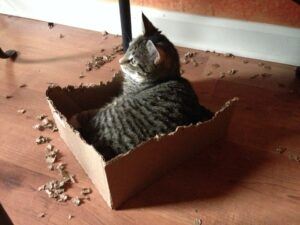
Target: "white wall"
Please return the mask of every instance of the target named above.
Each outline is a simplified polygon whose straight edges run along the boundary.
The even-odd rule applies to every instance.
[[[158,10],[147,8],[132,6],[131,11],[133,35],[135,36],[142,32],[141,19],[141,12],[142,10],[153,22],[161,30],[176,44],[180,46],[204,50],[214,50],[218,52],[229,52],[241,56],[260,59],[294,65],[300,66],[300,29],[285,27],[281,26],[225,19]],[[111,3],[99,0],[0,0],[0,13],[13,15],[58,23],[66,25],[99,31],[106,30],[111,33],[117,34],[121,34],[119,13],[119,9],[117,3]]]

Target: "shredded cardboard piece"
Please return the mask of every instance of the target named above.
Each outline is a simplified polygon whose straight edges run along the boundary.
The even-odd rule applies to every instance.
[[[105,40],[108,38],[108,32],[107,31],[103,31],[102,34],[102,39]]]
[[[21,109],[17,110],[17,113],[21,114],[25,114],[26,112],[26,110],[24,109]]]
[[[63,163],[58,163],[56,167],[57,170],[61,171],[65,170],[65,164]]]
[[[190,59],[194,57],[195,55],[196,57],[197,52],[192,52],[188,51],[188,52],[184,54],[184,58],[186,58]]]
[[[76,183],[77,183],[75,177],[75,175],[69,174],[69,178],[72,184],[73,182],[73,184]]]
[[[69,196],[67,194],[63,193],[61,195],[60,193],[58,200],[56,201],[61,202],[66,202],[69,198]]]
[[[198,66],[198,62],[193,58],[191,60],[193,66],[196,67]]]
[[[42,212],[40,212],[37,216],[37,217],[41,218],[45,217],[46,213]]]
[[[47,82],[45,83],[49,85],[49,87],[53,87],[59,85],[57,83],[51,82]]]
[[[44,126],[41,125],[41,124],[37,124],[33,126],[33,129],[40,130],[38,131],[43,131],[45,129]]]
[[[267,65],[264,65],[264,69],[271,70],[271,66]]]
[[[54,121],[50,119],[46,118],[45,118],[41,121],[41,125],[45,127],[46,128],[52,129],[54,126]]]
[[[37,144],[41,144],[48,143],[52,140],[48,137],[45,137],[41,135],[40,137],[39,135],[38,139],[37,137],[35,141],[36,143]]]
[[[228,71],[227,74],[229,75],[233,75],[237,73],[237,70],[236,69],[232,69]]]
[[[48,164],[52,164],[55,163],[56,159],[56,156],[46,156],[46,161]]]
[[[46,147],[46,151],[45,156],[46,162],[48,165],[48,169],[53,170],[53,167],[54,169],[53,162],[54,164],[57,158],[57,155],[59,151],[58,149],[55,149],[53,145],[49,144]]]
[[[68,220],[71,220],[74,216],[70,214],[68,216]]]
[[[201,225],[202,224],[202,220],[198,218],[197,217],[194,221],[194,225]]]
[[[65,164],[61,163],[56,164],[56,168],[59,172],[63,179],[59,180],[52,180],[43,185],[38,188],[38,192],[44,190],[48,196],[50,198],[54,198],[56,201],[61,202],[66,202],[69,198],[69,196],[65,193],[66,185],[70,183],[75,183],[74,175],[70,175],[65,169]],[[55,169],[53,164],[55,161],[58,151],[59,150],[55,149],[53,145],[49,144],[48,144],[46,148],[46,159],[50,159],[46,162],[50,164],[48,166],[51,170]]]
[[[91,61],[89,61],[86,65],[86,71],[90,71],[94,69],[98,69],[100,68],[105,64],[112,61],[114,58],[114,56],[112,55],[104,55],[102,56],[93,56]]]
[[[230,58],[236,57],[231,53],[225,53],[224,56],[227,57],[232,57]]]
[[[81,195],[87,195],[91,193],[92,192],[91,188],[83,188],[81,191]]]
[[[86,71],[88,71],[95,70],[100,68],[107,63],[112,62],[110,61],[114,60],[116,54],[120,53],[124,50],[123,49],[122,45],[118,45],[114,47],[113,46],[112,52],[111,54],[99,56],[93,56],[91,61],[89,61],[86,65]]]
[[[56,165],[55,169],[59,171],[59,173],[62,177],[61,179],[57,180],[52,180],[43,185],[42,185],[36,190],[41,191],[45,191],[49,198],[53,198],[54,199],[58,202],[66,202],[66,201],[71,198],[65,193],[66,187],[68,184],[77,182],[76,181],[74,175],[70,174],[67,170],[66,172],[66,167],[64,163],[61,162],[57,164]],[[56,160],[59,150],[55,148],[53,144],[48,144],[46,147],[46,151],[45,156],[49,171],[50,170],[54,170],[54,164]],[[91,193],[91,189],[87,188],[86,188],[82,190],[86,195],[90,193]],[[77,199],[75,203],[79,205],[82,201],[79,199],[79,204],[78,203]]]
[[[54,170],[54,165],[53,164],[49,164],[48,167],[49,170],[52,171]]]
[[[212,72],[210,71],[205,75],[208,76],[212,75]]]
[[[256,74],[252,75],[249,79],[254,79],[258,77],[259,75],[260,74]]]
[[[58,130],[53,120],[48,118],[47,117],[46,115],[42,114],[38,116],[37,115],[37,119],[41,121],[41,123],[39,124],[35,124],[32,128],[40,131],[44,131],[45,129],[49,129],[53,131],[54,132],[56,132]]]
[[[38,191],[45,191],[49,198],[52,198],[59,202],[66,202],[69,198],[70,197],[66,194],[65,193],[65,185],[70,181],[66,179],[61,179],[63,180],[52,180],[43,185],[38,188]]]
[[[54,146],[52,144],[48,144],[46,147],[46,150],[49,151],[53,151],[54,150]]]
[[[226,74],[227,73],[223,72],[220,74],[220,77],[221,79],[225,78]]]
[[[268,78],[272,76],[272,74],[267,73],[263,73],[260,75],[264,78]]]
[[[288,152],[288,158],[291,160],[293,160],[300,163],[300,156],[291,152]],[[286,152],[288,150],[287,147],[279,146],[275,149],[276,154],[277,153],[282,154]]]
[[[220,65],[216,63],[211,65],[214,69],[216,69],[220,67]]]
[[[286,147],[278,146],[275,150],[277,153],[282,154],[288,149]]]
[[[44,114],[41,114],[36,117],[38,120],[42,120],[48,116]]]
[[[37,190],[40,191],[44,190],[45,189],[45,185],[42,185],[38,187]]]
[[[79,77],[81,79],[85,77],[81,71],[81,73]]]
[[[6,99],[10,99],[14,97],[11,95],[6,95],[5,97]]]
[[[183,64],[188,64],[190,62],[188,60],[182,59],[179,61]]]
[[[68,180],[69,181],[73,184],[76,183],[75,176],[76,175],[71,174],[65,169],[65,165],[60,165],[57,167],[56,168],[59,172],[59,173],[63,178]]]
[[[21,88],[27,87],[27,85],[26,84],[22,84],[18,87]]]
[[[182,63],[187,64],[191,61],[192,61],[193,57],[195,57],[197,53],[198,52],[191,52],[189,51],[185,53],[182,60],[181,59]],[[196,62],[195,59],[194,62]]]
[[[289,159],[297,162],[300,163],[300,156],[292,153],[289,153],[288,156]]]
[[[122,53],[123,51],[123,47],[120,43],[120,45],[118,45],[114,47],[113,48],[113,53],[114,55],[118,53]]]
[[[77,206],[79,206],[81,203],[81,199],[77,196],[73,198],[72,197],[72,202]]]

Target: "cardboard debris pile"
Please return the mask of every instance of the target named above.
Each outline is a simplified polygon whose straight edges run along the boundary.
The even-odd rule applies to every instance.
[[[116,55],[121,53],[123,52],[123,48],[122,45],[117,45],[112,49],[112,53],[110,54],[103,55],[99,56],[93,56],[91,60],[87,62],[86,67],[86,71],[88,71],[95,70],[100,68],[107,63],[111,62],[116,56]]]
[[[109,161],[105,162],[100,154],[90,145],[85,142],[77,131],[68,123],[68,119],[73,115],[84,110],[99,108],[109,102],[120,93],[122,85],[122,78],[117,74],[110,83],[96,85],[76,87],[70,86],[63,88],[56,86],[52,86],[48,88],[46,93],[51,111],[61,137],[65,142],[85,171],[107,203],[112,208],[117,208],[125,201],[143,189],[164,174],[195,154],[224,137],[230,120],[233,108],[238,99],[236,98],[227,101],[221,109],[217,111],[212,119],[205,122],[194,125],[182,127],[178,127],[175,132],[154,138],[140,145],[136,148],[127,153],[121,154]]]

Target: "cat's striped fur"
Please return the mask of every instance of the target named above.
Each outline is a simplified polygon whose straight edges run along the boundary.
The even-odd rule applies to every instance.
[[[166,134],[175,130],[177,126],[190,124],[210,119],[213,114],[198,103],[198,99],[189,82],[180,76],[179,67],[179,59],[177,51],[171,42],[155,28],[147,18],[143,14],[143,20],[145,29],[145,33],[132,42],[124,57],[120,61],[121,66],[124,76],[123,93],[104,107],[96,111],[91,118],[88,113],[82,113],[75,116],[80,125],[80,131],[83,137],[91,144],[108,160],[121,153],[126,152],[134,148],[141,143],[153,137],[158,134]]]

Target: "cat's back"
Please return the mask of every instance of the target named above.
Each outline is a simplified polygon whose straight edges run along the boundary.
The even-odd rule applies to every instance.
[[[159,103],[163,104],[166,103],[177,103],[176,105],[180,106],[185,107],[185,102],[188,103],[198,104],[198,98],[191,85],[186,79],[182,78],[177,78],[179,79],[170,80],[163,82],[157,84],[134,95],[134,98],[146,101],[156,101],[157,105]]]
[[[97,148],[105,149],[107,147],[110,149],[106,153],[102,152],[108,158],[112,157],[110,154],[125,152],[133,148],[142,142],[158,134],[164,134],[172,132],[179,126],[191,124],[211,117],[211,112],[199,105],[197,97],[188,81],[182,78],[182,79],[171,80],[164,82],[158,84],[134,94],[120,96],[104,108],[99,110],[95,117],[91,120],[91,126],[95,132],[91,141]]]
[[[160,110],[168,109],[169,112],[174,112],[169,116],[173,115],[174,119],[177,119],[178,125],[182,125],[191,123],[195,123],[200,121],[204,121],[209,119],[213,116],[212,112],[201,105],[199,103],[198,97],[189,81],[184,78],[180,77],[180,78],[163,82],[139,93],[136,97],[141,100],[141,105],[156,106],[157,111],[151,110],[152,113],[160,113]]]

